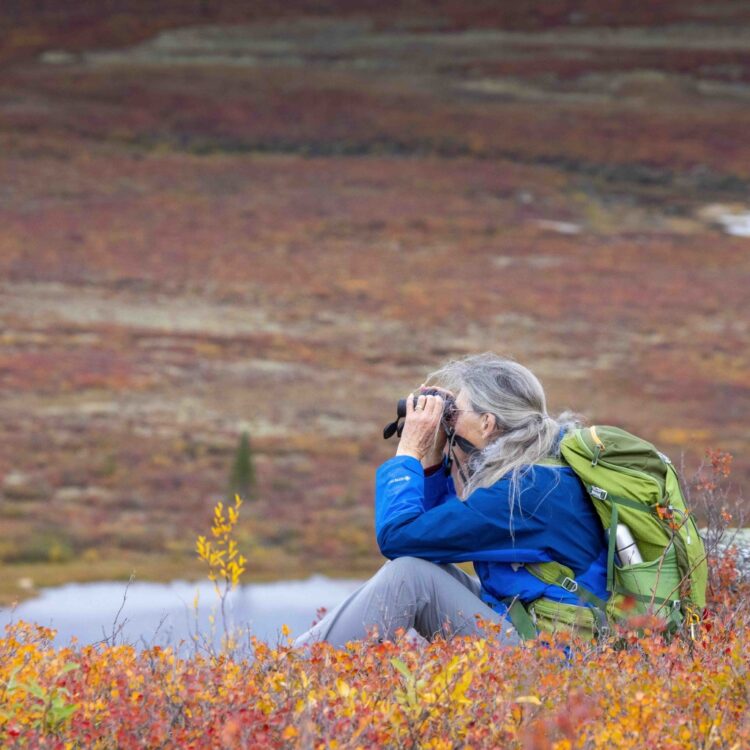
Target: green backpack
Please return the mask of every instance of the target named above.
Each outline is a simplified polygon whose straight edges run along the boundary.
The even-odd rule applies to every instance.
[[[686,508],[676,471],[670,460],[650,443],[616,427],[594,426],[574,430],[565,435],[561,444],[562,463],[570,466],[585,486],[604,527],[609,533],[607,575],[608,601],[603,601],[577,583],[571,569],[557,562],[527,565],[526,569],[544,582],[559,585],[578,596],[582,603],[594,606],[575,606],[543,598],[530,604],[527,609],[537,629],[551,631],[576,627],[582,635],[603,635],[611,625],[638,614],[652,613],[666,620],[671,629],[679,627],[686,618],[691,625],[698,621],[705,606],[707,567],[705,549],[693,518]],[[631,532],[643,562],[621,566],[616,556],[616,532],[618,524],[624,524]]]

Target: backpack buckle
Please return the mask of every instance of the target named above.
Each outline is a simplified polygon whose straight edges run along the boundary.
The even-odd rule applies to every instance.
[[[605,501],[608,495],[607,490],[597,486],[592,485],[589,491],[590,495],[595,498],[601,501]]]
[[[578,583],[574,580],[566,576],[560,583],[561,587],[570,593],[575,593],[578,589]]]

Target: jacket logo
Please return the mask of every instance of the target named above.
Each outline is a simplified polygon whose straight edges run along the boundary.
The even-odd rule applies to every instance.
[[[390,480],[387,484],[391,484],[395,483],[400,482],[410,481],[410,476],[406,475],[406,476],[397,477]]]

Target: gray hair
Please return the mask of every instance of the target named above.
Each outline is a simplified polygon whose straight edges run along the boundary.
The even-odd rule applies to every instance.
[[[464,497],[479,487],[489,487],[508,475],[510,483],[509,503],[512,512],[520,493],[519,480],[531,466],[546,457],[559,457],[559,434],[579,426],[583,419],[571,412],[565,412],[554,418],[547,413],[545,393],[540,381],[531,371],[514,361],[491,353],[484,353],[453,361],[429,375],[427,382],[450,390],[457,394],[462,389],[468,397],[472,408],[479,413],[488,413],[494,416],[500,434],[489,442],[485,448],[471,459],[471,473],[464,491]]]

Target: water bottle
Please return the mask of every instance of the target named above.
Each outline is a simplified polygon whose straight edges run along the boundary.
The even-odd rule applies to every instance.
[[[618,524],[616,528],[616,542],[615,547],[621,566],[632,565],[644,562],[640,553],[630,530],[625,524]]]

